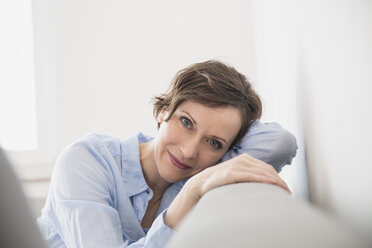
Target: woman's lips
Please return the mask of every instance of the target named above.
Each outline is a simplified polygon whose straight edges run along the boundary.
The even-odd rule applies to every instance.
[[[184,164],[181,162],[174,156],[168,151],[169,156],[170,160],[174,166],[175,165],[178,168],[186,170],[184,169],[191,169],[191,167],[185,164]]]

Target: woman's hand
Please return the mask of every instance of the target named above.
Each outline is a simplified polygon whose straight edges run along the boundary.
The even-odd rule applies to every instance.
[[[189,179],[168,209],[164,221],[170,228],[174,228],[179,222],[196,204],[204,194],[217,187],[230,184],[244,182],[260,182],[264,183],[275,184],[281,187],[285,190],[291,193],[286,183],[280,178],[278,174],[272,166],[249,155],[245,154],[240,155],[224,162],[208,168]]]
[[[281,187],[285,190],[291,193],[287,185],[279,176],[275,169],[270,165],[247,154],[242,154],[229,160],[208,168],[202,172],[189,179],[199,185],[200,192],[199,193],[201,197],[209,191],[217,187],[230,184],[244,182],[258,182],[271,184],[275,184]]]

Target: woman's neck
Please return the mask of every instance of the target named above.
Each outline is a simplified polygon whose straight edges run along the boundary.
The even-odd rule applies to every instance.
[[[161,197],[166,189],[170,184],[170,183],[165,181],[160,175],[158,171],[158,168],[155,161],[154,152],[154,142],[153,140],[146,143],[140,143],[139,145],[140,157],[140,161],[142,169],[146,182],[153,192],[155,197],[157,197],[155,196]]]

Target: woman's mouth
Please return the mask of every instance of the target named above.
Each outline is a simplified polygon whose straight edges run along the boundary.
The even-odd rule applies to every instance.
[[[193,168],[185,164],[180,161],[168,151],[169,156],[170,160],[174,166],[177,166],[175,167],[185,170],[185,169],[189,169]]]

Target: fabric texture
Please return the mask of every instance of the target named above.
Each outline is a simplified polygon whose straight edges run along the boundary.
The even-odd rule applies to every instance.
[[[122,141],[116,138],[98,134],[90,134],[67,148],[57,160],[52,177],[49,194],[41,216],[37,221],[43,236],[50,247],[146,247],[150,248],[164,247],[174,231],[165,225],[163,218],[168,207],[188,179],[172,184],[165,192],[153,223],[150,229],[146,230],[141,227],[141,222],[153,193],[146,183],[140,164],[139,143],[149,141],[153,138],[138,133]],[[286,163],[290,163],[296,152],[297,146],[293,135],[286,131],[276,124],[263,124],[256,121],[243,140],[223,157],[223,161],[245,152],[273,165],[277,170],[282,168]]]

